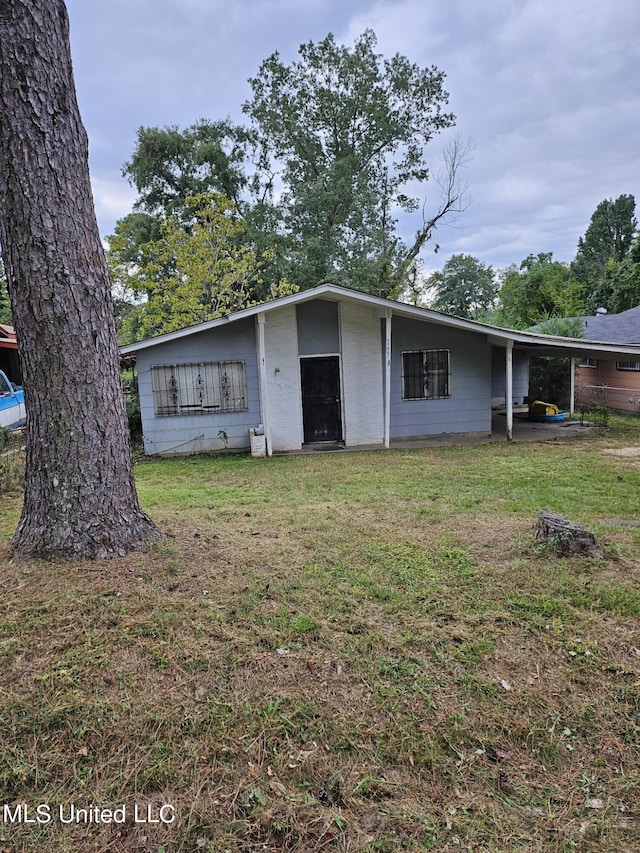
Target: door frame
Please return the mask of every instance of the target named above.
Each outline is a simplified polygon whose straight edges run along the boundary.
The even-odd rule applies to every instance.
[[[342,357],[340,352],[329,352],[325,353],[318,353],[299,355],[299,380],[301,416],[302,416],[302,428],[303,444],[310,444],[304,441],[304,409],[302,385],[302,360],[309,360],[333,358],[337,359],[337,378],[339,398],[338,412],[340,421],[339,426],[339,437],[334,440],[311,442],[311,444],[322,443],[329,445],[338,443],[343,444],[345,440],[344,398],[343,391]]]

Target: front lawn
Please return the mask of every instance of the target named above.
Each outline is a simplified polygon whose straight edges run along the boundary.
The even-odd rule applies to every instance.
[[[70,565],[14,560],[8,545],[21,508],[19,493],[4,495],[0,531],[2,618],[0,630],[0,782],[6,807],[0,831],[0,851],[211,853],[250,851],[542,851],[635,851],[640,849],[640,527],[616,523],[640,519],[640,421],[620,418],[594,438],[534,444],[499,444],[362,453],[342,452],[263,459],[235,456],[146,461],[136,468],[141,502],[165,533],[161,545],[119,561]],[[559,559],[532,539],[537,511],[546,507],[592,528],[606,552],[606,560]]]

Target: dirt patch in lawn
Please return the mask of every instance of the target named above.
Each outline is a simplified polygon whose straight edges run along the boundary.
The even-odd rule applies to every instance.
[[[626,446],[628,447],[616,448],[609,448],[602,450],[603,454],[622,458],[635,459],[640,461],[640,446]]]

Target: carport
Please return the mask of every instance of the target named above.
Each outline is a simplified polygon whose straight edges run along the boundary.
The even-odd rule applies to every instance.
[[[524,353],[529,359],[533,356],[548,356],[562,358],[569,358],[570,382],[570,397],[569,416],[573,417],[575,410],[575,360],[588,358],[608,360],[626,360],[640,362],[640,344],[618,344],[548,335],[510,330],[500,330],[499,334],[493,333],[487,336],[491,345],[501,351],[504,365],[505,391],[505,427],[507,441],[513,440],[514,419],[513,376],[514,352]]]

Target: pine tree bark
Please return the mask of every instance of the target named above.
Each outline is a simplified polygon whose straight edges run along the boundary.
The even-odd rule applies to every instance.
[[[16,551],[46,558],[109,558],[144,548],[160,534],[139,505],[134,482],[125,405],[120,382],[119,360],[108,273],[96,221],[88,169],[88,143],[77,105],[70,52],[68,15],[63,0],[0,0],[0,237],[18,340],[27,407],[25,502],[13,542]]]

